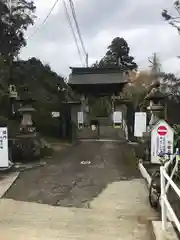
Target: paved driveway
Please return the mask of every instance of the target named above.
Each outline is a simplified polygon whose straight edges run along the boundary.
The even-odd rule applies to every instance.
[[[95,239],[114,240],[120,239],[127,240],[154,240],[150,223],[150,219],[156,219],[157,217],[148,204],[147,190],[143,179],[140,179],[136,165],[136,161],[132,150],[130,146],[116,142],[84,142],[65,151],[55,155],[53,159],[44,166],[40,168],[21,173],[19,177],[6,194],[4,199],[0,199],[0,236],[6,240],[23,240],[25,235],[28,240],[36,239],[41,240],[62,240],[66,239],[73,240]],[[89,164],[81,164],[86,162]]]
[[[136,166],[136,161],[131,146],[118,142],[84,142],[80,144],[69,148],[65,151],[55,155],[55,157],[44,166],[40,168],[34,169],[21,173],[15,183],[4,196],[6,198],[10,198],[16,200],[42,203],[52,205],[78,207],[88,207],[89,203],[103,191],[110,183],[121,180],[128,180],[136,178],[139,178],[139,173]],[[91,164],[82,164],[84,160],[90,163]]]

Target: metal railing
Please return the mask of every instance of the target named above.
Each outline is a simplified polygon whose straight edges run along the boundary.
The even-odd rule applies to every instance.
[[[161,200],[160,198],[161,208],[162,226],[163,231],[167,230],[168,225],[167,227],[168,220],[175,223],[174,224],[180,233],[180,222],[173,209],[168,199],[167,195],[170,185],[172,188],[178,196],[180,199],[180,190],[174,182],[173,179],[174,175],[176,172],[178,168],[179,156],[176,150],[176,153],[165,165],[160,167],[161,179]],[[171,164],[175,159],[175,164],[170,176],[168,174],[168,169]]]

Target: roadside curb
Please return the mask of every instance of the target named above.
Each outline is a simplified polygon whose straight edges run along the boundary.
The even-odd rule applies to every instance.
[[[15,182],[17,179],[19,175],[19,172],[13,172],[15,173],[11,173],[7,175],[5,175],[2,179],[1,181],[0,179],[0,200],[5,194],[11,187]]]
[[[171,222],[168,222],[168,227],[166,231],[163,231],[161,226],[162,222],[160,221],[151,221],[152,225],[152,229],[154,236],[156,240],[177,240],[179,239]],[[148,188],[149,189],[151,183],[151,179],[152,180],[150,175],[147,171],[143,164],[143,160],[141,159],[139,159],[139,162],[138,167],[140,172],[142,176],[145,180]]]
[[[161,221],[152,221],[152,227],[154,236],[156,240],[176,240],[180,239],[178,238],[176,233],[175,232],[175,231],[171,222],[168,222],[167,230],[165,231],[163,231],[161,225]]]
[[[142,176],[146,181],[146,182],[148,186],[149,189],[151,182],[151,177],[147,171],[143,164],[143,160],[141,159],[140,158],[138,166]]]

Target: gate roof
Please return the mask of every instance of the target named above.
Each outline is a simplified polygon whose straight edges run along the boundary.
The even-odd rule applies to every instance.
[[[71,68],[72,72],[69,77],[68,85],[74,90],[81,93],[90,94],[95,94],[104,95],[111,94],[116,92],[120,92],[125,84],[128,82],[128,78],[126,74],[119,69],[121,68],[106,68],[108,69],[102,68]]]

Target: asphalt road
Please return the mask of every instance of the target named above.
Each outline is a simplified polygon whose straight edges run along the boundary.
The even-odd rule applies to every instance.
[[[48,161],[46,165],[40,168],[29,170],[21,173],[16,181],[3,198],[10,198],[16,200],[41,203],[58,206],[87,207],[92,200],[99,195],[108,184],[117,181],[129,180],[140,177],[136,164],[136,160],[131,146],[117,142],[85,142],[72,147],[68,147],[64,152],[60,152],[53,157],[51,161]],[[81,164],[86,162],[89,164]]]

